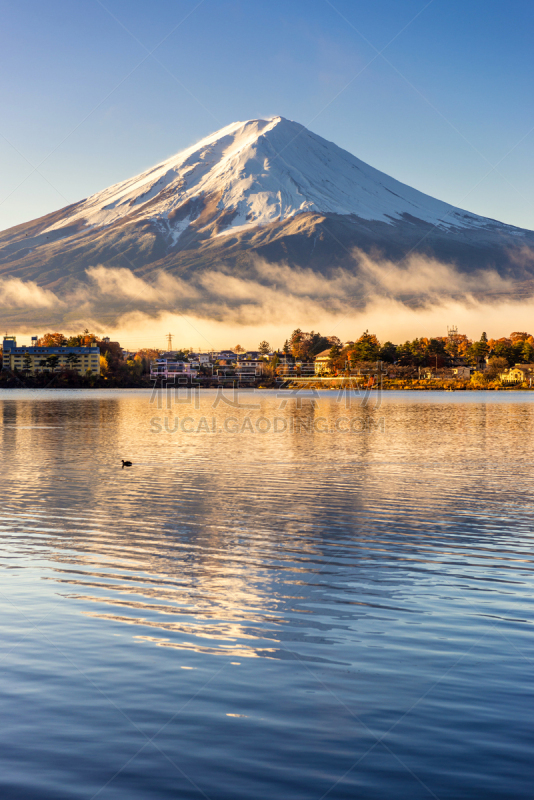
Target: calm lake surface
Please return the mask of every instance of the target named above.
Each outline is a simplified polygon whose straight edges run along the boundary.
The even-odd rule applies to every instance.
[[[90,800],[168,798],[312,800],[351,798],[532,798],[534,729],[534,507],[533,490],[534,393],[392,392],[366,398],[329,391],[302,398],[269,391],[152,398],[148,391],[2,391],[0,395],[3,488],[1,506],[0,797]],[[134,467],[121,470],[121,458],[133,460]]]

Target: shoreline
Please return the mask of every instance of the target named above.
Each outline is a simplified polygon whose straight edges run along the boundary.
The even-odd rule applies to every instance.
[[[364,376],[319,378],[315,377],[280,377],[275,381],[263,382],[259,377],[254,381],[243,381],[233,376],[223,381],[214,381],[212,377],[206,376],[178,384],[161,380],[155,381],[148,373],[135,379],[106,378],[94,376],[71,376],[67,378],[61,374],[35,377],[12,374],[0,377],[0,390],[22,389],[31,390],[100,390],[133,389],[156,390],[188,389],[243,390],[247,389],[285,391],[334,391],[347,390],[367,393],[374,392],[394,392],[413,391],[464,392],[483,391],[506,392],[525,392],[534,391],[534,386],[528,386],[526,382],[503,385],[496,381],[483,385],[476,385],[466,380],[450,380],[438,381],[415,379],[395,379],[381,377],[378,381],[374,375]]]
[[[240,385],[234,386],[230,384],[208,385],[189,384],[177,387],[154,386],[143,383],[141,384],[119,385],[44,385],[26,385],[18,384],[0,385],[0,391],[95,391],[106,390],[113,391],[142,390],[147,391],[160,390],[166,390],[170,388],[210,390],[235,390],[282,391],[292,392],[301,391],[336,391],[345,390],[365,393],[366,392],[378,393],[385,392],[442,392],[446,393],[465,392],[534,392],[534,387],[514,386],[505,387],[479,386],[473,386],[449,388],[441,386],[393,386],[371,387],[338,385],[334,386],[316,385],[300,385],[264,386]]]

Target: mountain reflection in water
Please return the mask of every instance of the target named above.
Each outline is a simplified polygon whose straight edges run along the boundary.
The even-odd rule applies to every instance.
[[[6,725],[0,737],[3,797],[180,797],[220,798],[381,797],[530,797],[533,680],[531,662],[533,505],[531,487],[534,396],[528,393],[372,393],[367,399],[325,391],[300,401],[289,393],[247,392],[224,399],[208,390],[184,403],[151,402],[151,393],[141,391],[18,391],[0,392],[4,487],[1,519],[3,668],[0,679]],[[134,461],[131,470],[121,470],[122,457]]]

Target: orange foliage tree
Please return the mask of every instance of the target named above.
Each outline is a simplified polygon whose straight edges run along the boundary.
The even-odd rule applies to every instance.
[[[39,338],[37,344],[41,347],[52,347],[65,346],[67,342],[66,337],[62,333],[56,332],[47,332],[43,337]]]
[[[162,351],[158,349],[152,348],[144,348],[137,351],[135,358],[153,360],[157,359],[161,355]]]
[[[530,334],[526,332],[512,332],[510,335],[511,343],[515,343],[519,341],[525,341],[532,338],[531,334]]]

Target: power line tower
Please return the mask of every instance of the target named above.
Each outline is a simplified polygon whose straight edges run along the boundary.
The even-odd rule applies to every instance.
[[[170,332],[168,335],[167,333],[167,350],[170,352],[172,352],[172,340],[173,336]]]
[[[457,326],[453,325],[454,326],[447,326],[448,340],[446,345],[446,349],[448,352],[453,364],[455,364],[459,354],[459,349],[460,339],[458,335],[458,330]]]

